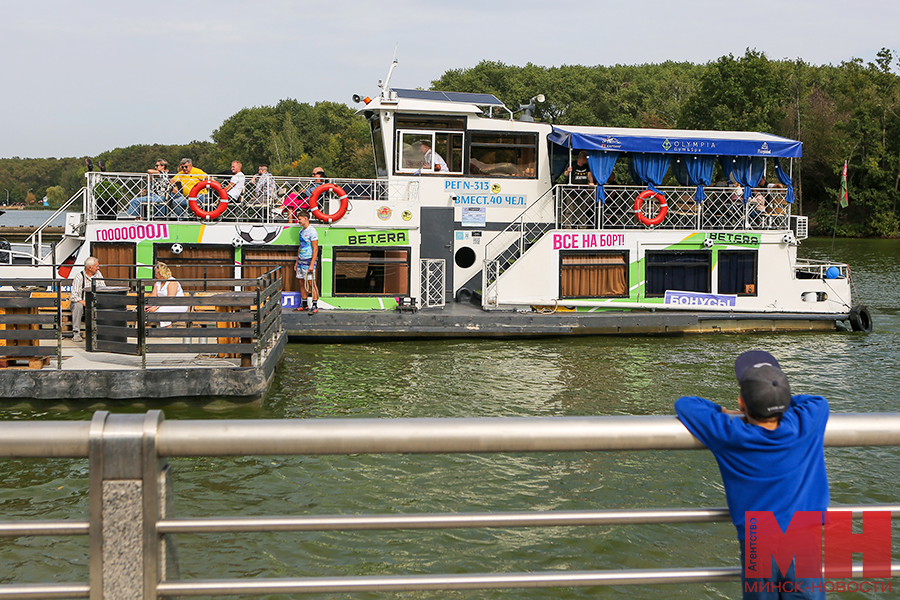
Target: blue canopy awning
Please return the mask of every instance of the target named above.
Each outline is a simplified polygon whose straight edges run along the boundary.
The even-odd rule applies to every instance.
[[[656,153],[665,154],[770,157],[802,157],[802,142],[764,133],[628,128],[574,126],[555,126],[547,138],[552,142],[568,148],[617,152]]]

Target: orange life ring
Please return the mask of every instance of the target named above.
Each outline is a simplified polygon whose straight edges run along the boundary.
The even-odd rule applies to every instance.
[[[194,185],[190,192],[188,199],[190,208],[196,215],[202,219],[212,219],[217,218],[223,214],[228,206],[229,196],[222,186],[217,182],[210,180],[204,180]],[[216,208],[211,211],[206,211],[200,208],[197,201],[197,197],[200,191],[208,187],[211,188],[219,194],[220,201]]]
[[[636,216],[639,221],[648,226],[652,226],[660,224],[666,216],[667,212],[667,205],[666,200],[663,194],[648,189],[639,194],[636,198],[635,202],[634,211]],[[656,197],[659,203],[660,207],[659,213],[651,219],[645,216],[642,211],[642,207],[645,200],[652,197]]]
[[[317,187],[313,192],[309,200],[309,204],[312,215],[321,221],[327,223],[331,223],[338,220],[344,216],[347,211],[349,204],[348,196],[344,190],[335,184],[330,183],[326,183]],[[317,208],[317,202],[320,195],[327,191],[332,191],[336,193],[341,203],[337,211],[332,214],[326,214]]]

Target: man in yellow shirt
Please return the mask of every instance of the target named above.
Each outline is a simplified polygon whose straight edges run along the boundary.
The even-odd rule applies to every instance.
[[[206,178],[207,174],[203,171],[193,166],[191,158],[183,158],[180,162],[177,174],[172,177],[173,202],[174,213],[180,218],[187,212],[188,206],[188,202],[187,198],[195,185]],[[197,196],[205,198],[208,190],[203,188]]]

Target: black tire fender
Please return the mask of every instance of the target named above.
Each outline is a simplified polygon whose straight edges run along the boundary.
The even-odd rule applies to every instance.
[[[857,305],[850,310],[848,318],[852,331],[861,331],[869,334],[873,328],[873,321],[869,310],[866,305]]]

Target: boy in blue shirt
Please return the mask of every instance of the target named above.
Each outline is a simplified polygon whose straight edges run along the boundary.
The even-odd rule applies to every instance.
[[[697,397],[683,397],[675,402],[676,413],[684,426],[712,452],[720,468],[731,518],[737,530],[741,551],[742,587],[745,600],[772,600],[780,598],[825,599],[823,578],[805,579],[795,577],[796,560],[783,576],[773,558],[771,578],[747,580],[745,576],[745,512],[750,511],[771,511],[783,532],[787,530],[795,511],[827,511],[830,499],[824,456],[824,434],[829,412],[827,400],[821,396],[791,395],[787,378],[773,355],[762,351],[749,351],[740,355],[735,362],[735,373],[740,386],[738,401],[739,411],[728,411],[708,400]]]

